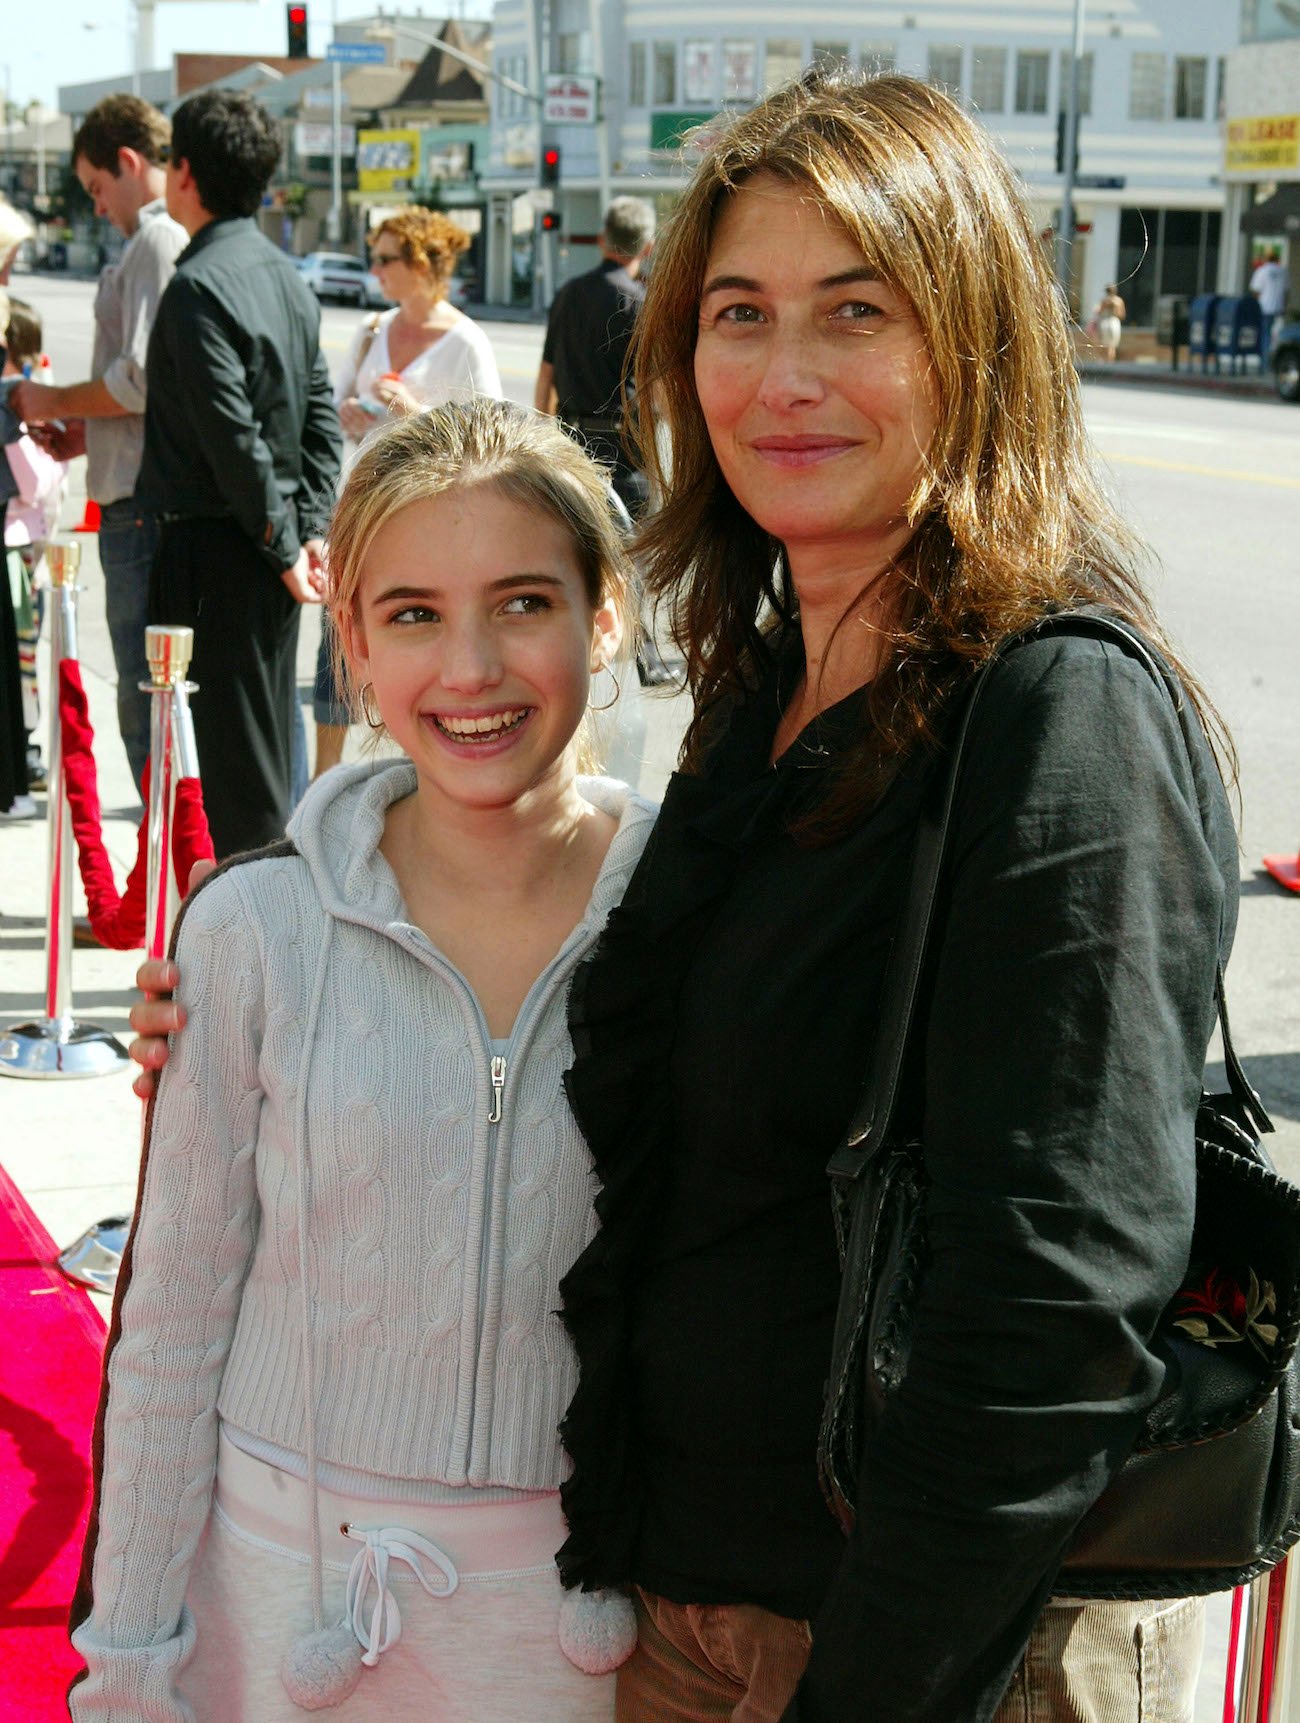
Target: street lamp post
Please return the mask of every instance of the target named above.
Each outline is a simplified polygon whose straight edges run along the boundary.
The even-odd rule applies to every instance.
[[[1079,86],[1080,65],[1083,48],[1085,0],[1074,0],[1073,37],[1066,78],[1065,121],[1062,132],[1062,181],[1060,223],[1057,236],[1057,279],[1068,308],[1069,300],[1075,217],[1074,200],[1078,130]]]

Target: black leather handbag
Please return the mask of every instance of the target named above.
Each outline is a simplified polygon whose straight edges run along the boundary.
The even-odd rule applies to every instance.
[[[1195,1125],[1196,1211],[1189,1280],[1163,1316],[1156,1344],[1168,1363],[1165,1391],[1150,1411],[1135,1448],[1075,1531],[1055,1587],[1059,1595],[1129,1599],[1195,1595],[1235,1587],[1278,1563],[1300,1534],[1300,1191],[1275,1173],[1258,1137],[1272,1127],[1233,1050],[1220,972],[1215,988],[1230,1092],[1202,1097]],[[847,1138],[829,1164],[841,1249],[843,1275],[818,1455],[824,1491],[846,1531],[853,1523],[858,1482],[877,1420],[907,1372],[917,1295],[927,1269],[925,1146],[898,1126],[913,1065],[912,1028],[923,1013],[930,936],[942,883],[950,819],[970,725],[991,664],[1024,639],[1047,633],[1084,633],[1122,644],[1172,696],[1186,740],[1188,717],[1179,687],[1136,633],[1108,617],[1086,612],[1053,617],[1007,642],[976,677],[956,726],[943,795],[932,798],[918,829],[909,891],[887,975],[878,1037],[867,1085]],[[1223,1306],[1247,1332],[1239,1343],[1205,1344],[1226,1331]]]

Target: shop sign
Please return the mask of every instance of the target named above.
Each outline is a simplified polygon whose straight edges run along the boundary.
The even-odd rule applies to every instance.
[[[594,125],[597,119],[599,82],[596,78],[565,73],[548,75],[545,82],[543,118],[547,124],[573,124]]]
[[[418,175],[420,136],[418,129],[400,130],[364,130],[359,133],[357,152],[358,189],[363,192],[384,192],[409,189],[412,179]]]
[[[299,157],[322,157],[332,155],[334,148],[333,125],[324,123],[298,122],[294,127],[293,138],[294,150]],[[356,152],[356,128],[351,125],[345,124],[340,126],[339,148],[341,156],[352,157]]]
[[[1294,172],[1300,168],[1300,114],[1289,114],[1228,120],[1225,153],[1225,173],[1248,177],[1269,178],[1280,172]]]

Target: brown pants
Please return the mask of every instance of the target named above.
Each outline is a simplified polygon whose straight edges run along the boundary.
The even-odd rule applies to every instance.
[[[1023,1661],[993,1723],[1191,1723],[1203,1640],[1204,1608],[1202,1599],[1143,1603],[1051,1604],[1033,1628]],[[812,1642],[808,1624],[775,1616],[755,1606],[681,1606],[639,1591],[636,1598],[640,1638],[635,1654],[618,1673],[616,1723],[778,1723],[802,1673]]]

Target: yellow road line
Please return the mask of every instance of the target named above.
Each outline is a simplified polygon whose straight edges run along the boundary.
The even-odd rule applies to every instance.
[[[1110,463],[1268,486],[1279,488],[1300,489],[1300,479],[1235,469],[1225,469],[1152,457],[1117,455],[1102,450],[1103,458]]]

